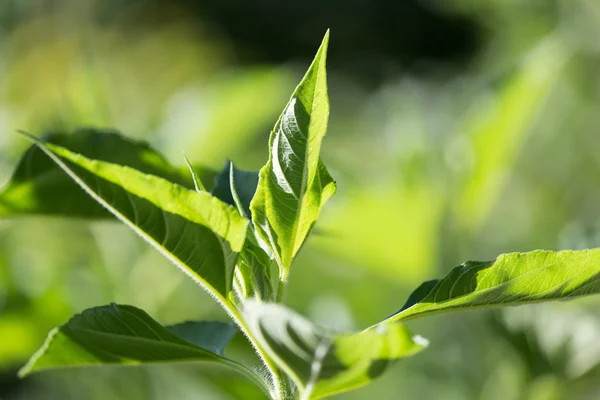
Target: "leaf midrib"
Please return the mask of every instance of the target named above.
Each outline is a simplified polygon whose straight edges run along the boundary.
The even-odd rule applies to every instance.
[[[322,58],[324,57],[324,53],[320,51],[317,67],[316,77],[314,86],[315,88],[311,100],[311,110],[309,118],[309,126],[307,134],[306,147],[303,164],[304,166],[304,172],[298,200],[299,205],[296,211],[294,221],[292,232],[292,239],[291,241],[292,245],[289,262],[289,265],[284,266],[289,269],[293,260],[296,249],[296,242],[299,231],[300,221],[304,206],[304,198],[308,184],[309,172],[308,160],[310,152],[310,147],[309,145],[311,140],[310,131],[310,126],[313,120],[312,116],[315,110],[315,99],[318,93],[317,89],[321,79],[321,74],[320,74]],[[316,165],[315,178],[318,172],[318,161]]]
[[[162,246],[152,237],[114,207],[106,200],[104,199],[63,162],[58,155],[54,154],[51,150],[46,148],[44,143],[33,137],[31,137],[35,144],[39,146],[50,158],[54,160],[61,169],[66,173],[95,200],[102,206],[112,213],[126,225],[146,241],[155,247],[160,253],[185,272],[197,282],[206,288],[208,292],[212,294],[221,304],[228,304],[228,301],[209,283],[204,279],[194,270],[173,254]]]

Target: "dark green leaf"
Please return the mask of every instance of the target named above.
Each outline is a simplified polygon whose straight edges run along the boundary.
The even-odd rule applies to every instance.
[[[301,399],[316,399],[349,390],[366,384],[380,375],[395,360],[415,354],[426,346],[426,341],[418,337],[414,337],[404,325],[394,322],[380,325],[357,334],[338,334],[315,325],[303,317],[282,306],[270,303],[247,301],[243,314],[253,335],[277,363],[293,380],[299,390]]]
[[[325,69],[328,35],[327,33],[312,64],[294,93],[272,131],[269,142],[269,160],[260,172],[258,188],[250,207],[254,224],[260,236],[270,247],[281,269],[280,273],[282,280],[286,280],[293,259],[301,247],[312,228],[322,207],[335,191],[335,184],[319,156],[322,139],[326,132],[329,110]]]
[[[109,306],[95,307],[76,315],[65,324],[53,330],[43,346],[20,372],[21,377],[40,369],[94,365],[99,364],[135,364],[153,362],[165,362],[199,360],[220,361],[225,359],[220,355],[209,350],[216,343],[210,342],[203,348],[184,340],[159,324],[143,311],[131,306],[114,304]],[[197,338],[216,336],[223,332],[222,325],[205,325],[195,333]],[[225,342],[218,347],[222,352]],[[229,335],[229,326],[223,333]],[[212,332],[203,332],[204,329],[212,329]]]
[[[212,194],[224,202],[233,206],[238,206],[234,197],[234,192],[237,196],[242,214],[246,217],[250,218],[250,203],[256,191],[258,183],[258,171],[246,171],[240,170],[234,167],[233,163],[228,162],[224,169],[219,173],[215,179],[215,184],[212,190]]]

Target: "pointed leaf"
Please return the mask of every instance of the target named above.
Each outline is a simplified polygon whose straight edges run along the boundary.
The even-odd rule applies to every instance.
[[[88,218],[112,218],[112,214],[91,198],[50,159],[36,146],[32,146],[23,156],[11,179],[0,191],[0,215],[25,214],[41,214]],[[147,143],[127,139],[112,131],[105,131],[86,129],[70,134],[49,134],[44,137],[44,141],[67,148],[86,157],[133,168],[145,173],[161,177],[184,186],[191,188],[192,181],[188,172],[171,166],[161,155],[150,148]]]
[[[325,66],[328,37],[327,33],[319,50],[308,71],[294,92],[290,100],[272,131],[269,142],[269,159],[266,165],[261,169],[257,191],[250,207],[254,224],[260,236],[270,247],[281,268],[280,275],[286,279],[291,263],[313,226],[322,207],[335,191],[335,184],[319,156],[322,139],[326,132],[329,110]]]
[[[220,355],[210,350],[215,343],[209,341],[206,347],[202,346],[202,341],[193,344],[181,338],[159,324],[143,311],[132,306],[111,304],[113,305],[92,308],[74,316],[65,324],[51,331],[44,345],[20,371],[20,375],[24,376],[41,369],[58,368],[104,364],[137,364],[141,363],[204,360],[220,362],[225,359],[221,356],[226,341],[219,344]],[[224,325],[197,325],[195,337],[215,337],[221,334],[230,335],[230,326]]]
[[[438,313],[485,307],[506,306],[561,299],[571,298],[600,293],[600,249],[575,251],[568,250],[556,252],[539,250],[526,253],[510,253],[501,255],[494,261],[485,262],[469,261],[455,268],[444,278],[440,280],[426,282],[413,292],[401,310],[387,319],[393,321],[410,319]]]
[[[63,147],[31,139],[90,196],[108,210],[219,299],[223,305],[230,292],[237,255],[242,248],[248,223],[237,211],[206,192],[197,192],[172,183],[156,176],[145,174],[129,167],[98,160],[93,160],[73,152]]]
[[[415,354],[426,346],[426,341],[419,337],[414,337],[406,327],[399,323],[389,323],[355,334],[337,334],[315,325],[303,317],[280,305],[251,301],[245,305],[244,316],[249,326],[250,331],[282,369],[291,377],[298,388],[301,399],[316,399],[349,390],[366,384],[380,375],[395,360]]]
[[[202,181],[196,172],[194,167],[191,164],[187,157],[183,153],[183,157],[187,168],[192,178],[194,186],[194,189],[198,192],[203,191],[207,191],[207,190]]]
[[[242,275],[244,290],[247,297],[257,296],[261,299],[270,299],[272,292],[270,273],[271,259],[261,245],[253,226],[249,225],[245,243],[242,251],[238,260],[238,267]],[[212,194],[226,203],[236,206],[241,214],[246,217],[250,216],[249,205],[257,189],[258,179],[258,171],[248,171],[238,170],[232,163],[228,163],[215,180],[215,185],[212,190]]]

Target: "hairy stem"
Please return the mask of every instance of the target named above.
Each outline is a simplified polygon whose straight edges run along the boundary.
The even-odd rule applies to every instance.
[[[279,303],[283,303],[284,298],[287,285],[287,279],[284,278],[280,278],[278,284],[276,298],[276,302]]]
[[[232,304],[230,303],[226,305],[226,309],[235,323],[251,344],[269,371],[272,379],[272,384],[273,386],[270,395],[273,400],[285,400],[287,393],[287,384],[278,367],[274,363],[272,359],[267,355],[262,347],[252,336],[247,326],[241,316]]]

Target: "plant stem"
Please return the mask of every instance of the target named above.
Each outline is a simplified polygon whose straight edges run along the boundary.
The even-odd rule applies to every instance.
[[[256,385],[261,388],[266,395],[270,396],[272,389],[268,383],[263,378],[253,371],[244,365],[236,361],[225,358],[219,361],[239,372],[245,376],[249,379]]]
[[[287,286],[287,277],[280,277],[278,284],[277,291],[276,299],[276,303],[282,303],[284,299],[285,294],[285,290]]]
[[[256,352],[263,362],[269,371],[272,379],[272,389],[269,394],[273,400],[284,400],[287,392],[287,385],[284,379],[281,375],[281,372],[270,357],[266,354],[263,348],[253,338],[247,326],[235,307],[231,303],[227,302],[224,306],[233,320],[254,348]]]

